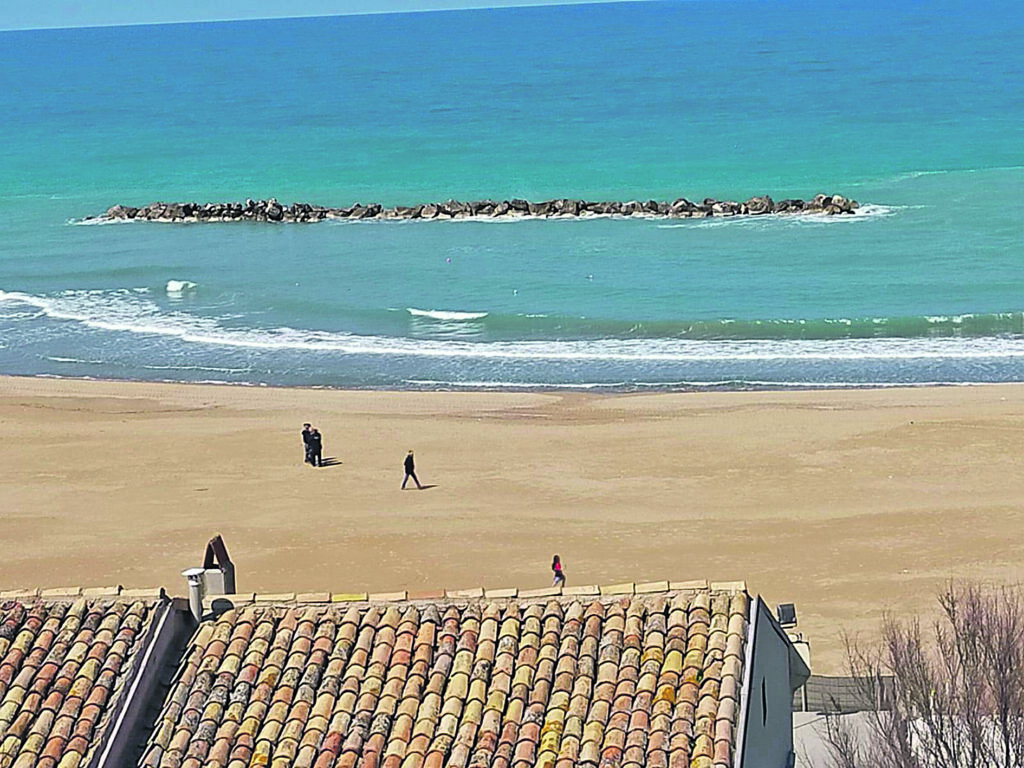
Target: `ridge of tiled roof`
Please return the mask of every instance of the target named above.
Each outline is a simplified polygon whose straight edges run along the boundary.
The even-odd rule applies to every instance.
[[[87,761],[107,726],[110,713],[119,700],[132,659],[152,618],[152,605],[144,600],[116,599],[92,599],[62,590],[25,593],[0,593],[0,768],[76,768]]]
[[[498,600],[517,599],[521,601],[574,598],[578,599],[651,595],[661,593],[689,593],[704,591],[729,593],[746,592],[745,581],[711,582],[704,580],[687,581],[629,582],[610,585],[557,586],[534,589],[502,588],[485,588],[421,590],[401,590],[389,592],[318,592],[262,593],[244,592],[235,594],[207,596],[204,601],[205,610],[210,611],[226,602],[235,608],[250,604],[318,604],[341,603],[462,602],[478,600]]]
[[[242,768],[267,765],[271,768],[602,768],[728,768],[732,764],[751,601],[741,581],[723,584],[658,582],[599,589],[595,592],[529,590],[512,595],[496,590],[453,591],[434,598],[403,593],[335,595],[299,602],[300,595],[225,596],[229,610],[202,622],[191,640],[140,763],[145,768]]]
[[[320,603],[385,602],[519,598],[523,600],[556,597],[583,597],[701,591],[736,593],[746,591],[746,583],[742,581],[710,582],[706,580],[631,582],[609,585],[558,586],[524,590],[516,588],[487,588],[420,590],[403,590],[388,592],[341,592],[243,593],[207,597],[206,604],[208,609],[213,600],[227,600],[236,606],[254,602],[263,603]],[[81,597],[153,601],[168,594],[163,588],[126,588],[119,585],[102,587],[68,587],[27,589],[0,591],[0,600],[74,600]]]
[[[165,593],[164,588],[128,588],[118,585],[102,587],[83,587],[79,586],[51,588],[19,589],[0,591],[0,601],[16,600],[21,601],[43,600],[48,601],[73,601],[83,597],[90,599],[104,599],[120,601],[154,601],[163,597]]]

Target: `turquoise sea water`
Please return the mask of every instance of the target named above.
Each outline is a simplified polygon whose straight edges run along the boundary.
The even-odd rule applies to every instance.
[[[1016,4],[941,1],[900,7],[874,0],[840,8],[813,3],[699,0],[185,25],[0,33],[0,373],[357,387],[539,386],[674,387],[820,386],[1018,381],[1024,378],[1024,219],[1018,201],[1024,189],[1024,11]],[[755,194],[808,198],[819,192],[843,192],[865,206],[852,218],[633,219],[188,225],[79,223],[115,203],[276,197],[284,202],[409,204],[450,198],[745,199]]]

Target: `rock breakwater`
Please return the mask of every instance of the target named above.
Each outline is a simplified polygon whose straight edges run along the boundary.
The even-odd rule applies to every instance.
[[[679,198],[671,202],[663,201],[594,202],[577,199],[558,199],[536,202],[519,199],[495,201],[490,199],[470,202],[454,200],[410,206],[385,207],[377,203],[365,205],[358,203],[348,207],[327,207],[298,202],[286,206],[275,199],[212,203],[181,202],[175,203],[154,202],[140,207],[117,204],[98,216],[87,217],[86,221],[138,220],[164,222],[212,222],[245,221],[291,223],[308,223],[334,219],[345,220],[413,220],[420,219],[593,217],[598,216],[632,217],[695,218],[772,215],[842,215],[851,214],[860,207],[856,201],[840,195],[819,194],[810,200],[790,199],[775,201],[768,195],[754,197],[744,202],[706,198],[701,203]]]

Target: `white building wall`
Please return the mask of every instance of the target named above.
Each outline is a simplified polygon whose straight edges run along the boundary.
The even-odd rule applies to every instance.
[[[745,701],[742,710],[741,729],[738,733],[736,768],[790,768],[793,764],[792,698],[794,690],[807,678],[809,671],[763,601],[758,596],[752,612],[751,635],[748,639],[748,663],[743,694]]]

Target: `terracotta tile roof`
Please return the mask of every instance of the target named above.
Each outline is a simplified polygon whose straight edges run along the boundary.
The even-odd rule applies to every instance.
[[[147,603],[89,599],[82,597],[71,601],[27,599],[0,600],[0,768],[75,768],[85,762],[105,729],[111,709],[119,699],[128,668],[152,613]]]
[[[201,624],[188,647],[140,764],[148,768],[245,768],[252,766],[311,768],[571,768],[576,765],[609,768],[707,768],[732,765],[749,607],[746,590],[715,591],[704,589],[630,594],[519,599],[476,598],[373,602],[290,604],[247,602]]]

